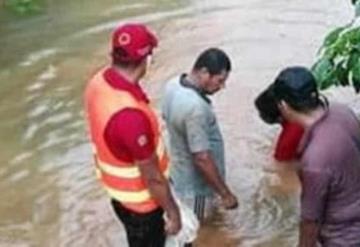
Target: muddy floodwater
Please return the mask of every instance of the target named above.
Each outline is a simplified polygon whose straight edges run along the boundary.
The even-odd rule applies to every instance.
[[[183,1],[157,0],[100,0],[57,1],[47,0],[42,14],[25,18],[13,16],[0,9],[0,175],[0,246],[12,247],[87,246],[127,246],[122,225],[115,219],[107,197],[95,179],[91,158],[91,151],[83,118],[82,95],[86,80],[93,71],[108,61],[108,42],[110,31],[118,24],[125,21],[139,21],[147,23],[155,30],[160,39],[160,46],[155,53],[151,71],[147,76],[145,86],[155,103],[159,102],[164,81],[178,73],[189,70],[197,54],[205,48],[215,46],[223,48],[232,58],[233,69],[225,89],[214,97],[214,106],[225,138],[227,161],[227,180],[239,199],[239,208],[230,212],[220,212],[201,230],[196,246],[203,247],[287,247],[296,246],[299,208],[299,184],[295,173],[286,169],[278,173],[265,172],[263,167],[271,162],[272,145],[279,129],[261,123],[254,109],[253,101],[259,91],[269,84],[282,67],[290,65],[311,65],[324,36],[333,26],[345,24],[352,16],[350,1],[338,0],[271,0],[205,0]]]

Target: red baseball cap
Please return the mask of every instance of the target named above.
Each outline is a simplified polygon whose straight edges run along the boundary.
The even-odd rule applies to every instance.
[[[152,53],[153,48],[157,47],[158,41],[155,35],[143,24],[135,24],[131,23],[122,25],[115,29],[112,36],[112,49],[118,48],[122,48],[125,52],[125,54],[117,55],[117,59],[119,59],[124,62],[135,62],[140,61]]]

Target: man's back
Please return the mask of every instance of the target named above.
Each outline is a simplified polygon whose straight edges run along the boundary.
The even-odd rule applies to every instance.
[[[216,165],[221,175],[224,176],[224,154],[222,137],[214,114],[211,107],[210,103],[206,97],[200,94],[195,89],[185,86],[180,83],[181,78],[184,79],[184,75],[170,80],[166,88],[162,104],[162,114],[167,126],[168,134],[167,138],[171,161],[172,165],[170,174],[176,190],[181,194],[185,196],[202,195],[210,195],[211,191],[203,177],[194,165],[192,154],[198,152],[206,150],[210,150],[216,162]]]
[[[304,165],[301,169],[301,178],[303,183],[302,210],[303,217],[320,220],[321,226],[321,240],[325,246],[360,246],[360,127],[358,121],[350,110],[344,106],[335,104],[330,106],[328,113],[311,128],[310,132],[306,133],[308,140],[302,158]]]

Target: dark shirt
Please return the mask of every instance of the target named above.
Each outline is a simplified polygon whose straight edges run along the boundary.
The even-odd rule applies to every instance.
[[[321,119],[316,122],[313,126],[305,131],[302,145],[300,148],[302,165],[299,174],[302,185],[301,208],[301,218],[307,220],[315,221],[321,226],[319,240],[325,247],[341,246],[345,247],[360,246],[360,136],[360,128],[359,123],[355,116],[347,106],[332,104]]]

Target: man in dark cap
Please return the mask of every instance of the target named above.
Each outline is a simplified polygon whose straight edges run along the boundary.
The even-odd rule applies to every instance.
[[[344,105],[333,103],[329,104],[325,98],[321,98],[317,89],[314,77],[310,71],[303,67],[291,67],[283,70],[277,77],[274,83],[274,94],[282,117],[288,121],[297,123],[302,126],[305,130],[299,149],[301,165],[299,175],[302,186],[301,205],[300,247],[315,247],[319,242],[322,246],[331,247],[350,247],[360,246],[360,126],[358,120],[350,109]]]

